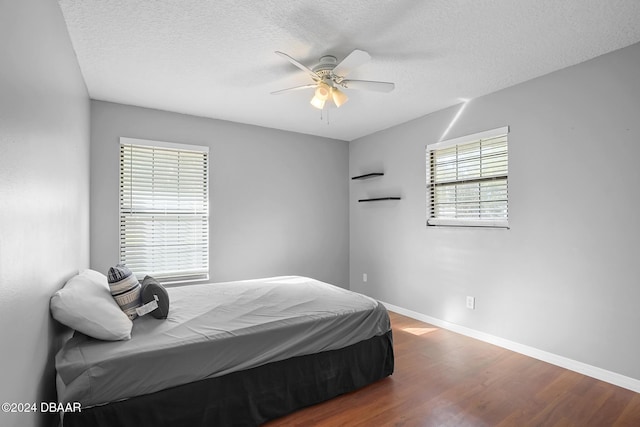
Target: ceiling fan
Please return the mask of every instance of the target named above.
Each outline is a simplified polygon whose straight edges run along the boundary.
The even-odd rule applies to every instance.
[[[275,52],[309,75],[313,81],[313,83],[280,90],[270,93],[274,95],[302,89],[315,88],[314,95],[310,102],[315,108],[322,109],[333,104],[338,107],[348,101],[348,96],[339,89],[347,89],[366,90],[380,92],[391,92],[395,87],[394,83],[387,82],[345,79],[352,70],[370,60],[371,56],[363,50],[355,49],[338,64],[336,56],[326,55],[321,57],[318,64],[310,68],[304,65],[290,56],[280,51]]]

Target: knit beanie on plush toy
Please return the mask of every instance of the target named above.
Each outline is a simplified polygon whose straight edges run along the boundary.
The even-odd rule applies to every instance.
[[[117,264],[116,266],[109,269],[107,277],[111,293],[116,302],[125,314],[132,320],[137,317],[136,308],[141,306],[141,286],[137,279],[125,265],[121,264]]]

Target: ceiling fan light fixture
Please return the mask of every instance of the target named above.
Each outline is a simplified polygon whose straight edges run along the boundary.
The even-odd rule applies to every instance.
[[[332,99],[335,104],[338,108],[342,105],[348,101],[348,96],[343,92],[338,89],[339,88],[332,87],[330,91],[332,96]]]
[[[316,96],[314,96],[311,100],[310,102],[312,106],[316,108],[321,110],[323,109],[325,104],[325,100],[320,99]]]
[[[319,82],[316,89],[313,97],[310,102],[314,107],[320,109],[324,109],[325,103],[329,98],[331,92],[331,88],[327,84],[323,82]]]
[[[330,93],[330,89],[328,85],[325,83],[319,83],[317,88],[315,91],[315,98],[318,98],[319,100],[326,101],[328,98]]]

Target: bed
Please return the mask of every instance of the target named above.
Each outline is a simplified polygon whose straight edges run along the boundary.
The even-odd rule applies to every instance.
[[[258,425],[296,410],[362,387],[392,374],[394,366],[392,336],[388,314],[383,305],[371,298],[309,278],[293,276],[220,283],[202,284],[168,288],[171,304],[168,319],[160,320],[147,315],[134,321],[130,341],[101,341],[76,332],[56,355],[57,387],[59,404],[80,403],[81,411],[63,413],[63,426],[165,426]]]

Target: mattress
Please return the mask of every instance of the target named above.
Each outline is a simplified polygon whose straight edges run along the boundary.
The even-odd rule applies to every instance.
[[[134,397],[209,378],[213,378],[293,357],[339,349],[388,332],[390,325],[386,309],[374,299],[309,278],[287,276],[281,277],[232,282],[204,284],[168,288],[171,304],[168,319],[162,320],[147,316],[134,320],[131,340],[111,342],[96,340],[77,333],[63,347],[56,356],[58,398],[61,403],[78,402],[85,408]]]

